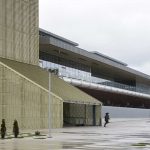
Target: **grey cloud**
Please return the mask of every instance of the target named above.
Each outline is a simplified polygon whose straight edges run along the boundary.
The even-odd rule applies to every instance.
[[[49,31],[62,36],[79,43],[80,47],[90,51],[96,50],[109,56],[126,62],[129,66],[133,66],[146,73],[149,73],[148,65],[150,61],[149,57],[150,53],[150,27],[150,1],[148,0],[93,0],[44,0],[40,0],[40,27],[49,30]]]

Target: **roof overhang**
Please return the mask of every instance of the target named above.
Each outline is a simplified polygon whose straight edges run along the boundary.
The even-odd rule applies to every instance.
[[[40,52],[45,52],[51,54],[52,54],[69,59],[73,59],[75,61],[88,65],[90,65],[93,69],[102,70],[103,73],[109,75],[111,77],[126,81],[135,80],[133,81],[140,80],[149,84],[150,84],[150,76],[135,70],[128,67],[124,63],[120,62],[119,64],[116,60],[114,62],[113,59],[112,59],[96,55],[92,53],[82,49],[63,41],[49,35],[50,36],[40,36]]]

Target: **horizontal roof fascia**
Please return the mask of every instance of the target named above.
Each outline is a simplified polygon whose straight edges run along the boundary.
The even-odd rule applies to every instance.
[[[45,36],[43,35],[55,38],[59,40],[67,43],[73,46],[78,46],[79,44],[67,39],[52,33],[43,29],[39,29],[40,35],[41,35]]]
[[[119,69],[127,72],[136,76],[137,78],[137,76],[141,78],[141,77],[146,79],[149,80],[150,80],[150,76],[138,71],[128,67],[127,66],[120,63],[117,63],[117,62],[110,59],[108,59],[104,57],[102,57],[87,51],[78,47],[76,47],[65,42],[63,42],[63,41],[51,36],[47,37],[49,36],[43,37],[45,36],[40,36],[40,44],[52,45],[58,47],[59,47],[65,50],[76,54],[79,55],[83,56],[89,60],[89,59],[92,60],[96,61],[100,63],[106,64],[117,69]]]
[[[57,47],[59,47],[65,50],[69,51],[73,53],[75,53],[79,55],[83,56],[87,58],[89,58],[93,60],[96,60],[102,63],[104,63],[110,65],[117,66],[115,65],[124,66],[122,63],[119,63],[110,59],[111,58],[107,59],[106,57],[102,57],[93,53],[87,51],[83,49],[76,47],[73,46],[57,39],[53,37],[42,37],[41,35],[40,40],[40,44],[49,44],[53,45]]]

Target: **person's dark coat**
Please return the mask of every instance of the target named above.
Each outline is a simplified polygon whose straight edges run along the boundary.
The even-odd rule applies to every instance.
[[[109,114],[106,114],[105,117],[105,122],[108,123],[109,123]]]
[[[109,118],[109,113],[106,113],[105,116],[105,122],[104,127],[106,127],[106,124],[110,123],[109,122],[110,116]]]

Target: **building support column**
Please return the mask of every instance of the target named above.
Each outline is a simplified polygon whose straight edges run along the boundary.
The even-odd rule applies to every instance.
[[[96,107],[97,106],[93,105],[93,126],[96,126]]]

